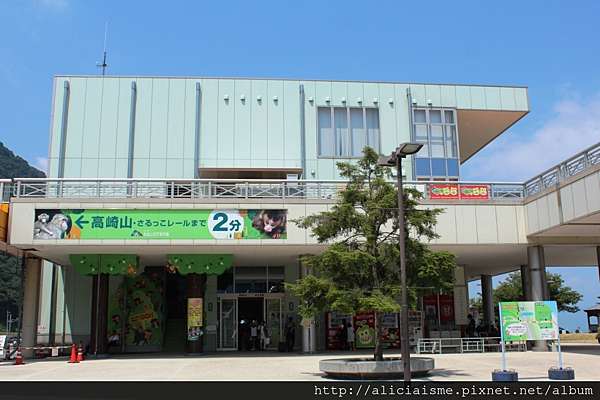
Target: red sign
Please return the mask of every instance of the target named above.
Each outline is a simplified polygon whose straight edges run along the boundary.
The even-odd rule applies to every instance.
[[[490,196],[489,185],[480,185],[474,184],[470,185],[448,184],[429,184],[429,199],[454,200],[460,199],[465,200],[489,200]]]
[[[460,185],[460,198],[463,199],[489,200],[490,196],[489,191],[489,185]]]
[[[459,188],[458,184],[429,184],[429,195],[430,199],[459,199]]]

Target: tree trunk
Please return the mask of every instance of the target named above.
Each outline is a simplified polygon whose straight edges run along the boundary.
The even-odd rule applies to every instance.
[[[383,347],[382,340],[383,332],[381,320],[381,313],[375,312],[375,338],[374,361],[383,361],[384,358],[383,353]]]

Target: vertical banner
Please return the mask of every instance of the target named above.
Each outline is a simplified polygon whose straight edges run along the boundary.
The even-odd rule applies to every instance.
[[[188,341],[195,341],[199,340],[202,335],[203,303],[203,298],[188,298],[187,319],[187,333]]]

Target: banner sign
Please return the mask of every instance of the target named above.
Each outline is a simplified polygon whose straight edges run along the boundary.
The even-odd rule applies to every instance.
[[[429,199],[459,199],[459,195],[458,184],[429,184]]]
[[[474,184],[470,185],[448,184],[429,184],[429,199],[452,200],[456,200],[460,199],[465,200],[490,200],[489,185],[484,185]]]
[[[188,341],[195,341],[199,340],[203,333],[202,334],[203,305],[203,298],[188,298],[187,317],[187,333]]]
[[[557,305],[555,301],[542,301],[532,302],[504,302],[500,303],[500,319],[503,338],[506,341],[533,340],[553,340],[557,339],[559,334]]]
[[[146,239],[215,239],[220,240],[243,239],[287,239],[287,210],[252,209],[248,210],[206,210],[144,209],[36,209],[33,233],[33,239],[76,239],[80,240],[95,239],[123,239],[127,240]]]
[[[489,200],[490,196],[489,195],[489,185],[460,185],[460,198],[463,199],[486,200]]]

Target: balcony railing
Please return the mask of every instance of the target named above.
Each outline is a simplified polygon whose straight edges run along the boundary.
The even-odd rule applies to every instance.
[[[46,198],[81,199],[90,198],[113,199],[286,199],[323,200],[334,199],[346,185],[346,181],[292,180],[276,180],[202,179],[180,180],[158,179],[51,179],[20,178],[12,180],[12,196],[19,198]],[[410,182],[405,182],[405,187],[412,187],[423,193],[425,199],[437,200],[522,201],[524,193],[523,183],[453,182]]]
[[[525,182],[525,195],[529,196],[537,194],[547,188],[555,186],[566,179],[576,175],[590,168],[595,165],[600,164],[600,142],[594,145],[570,158],[547,170],[535,177]]]

